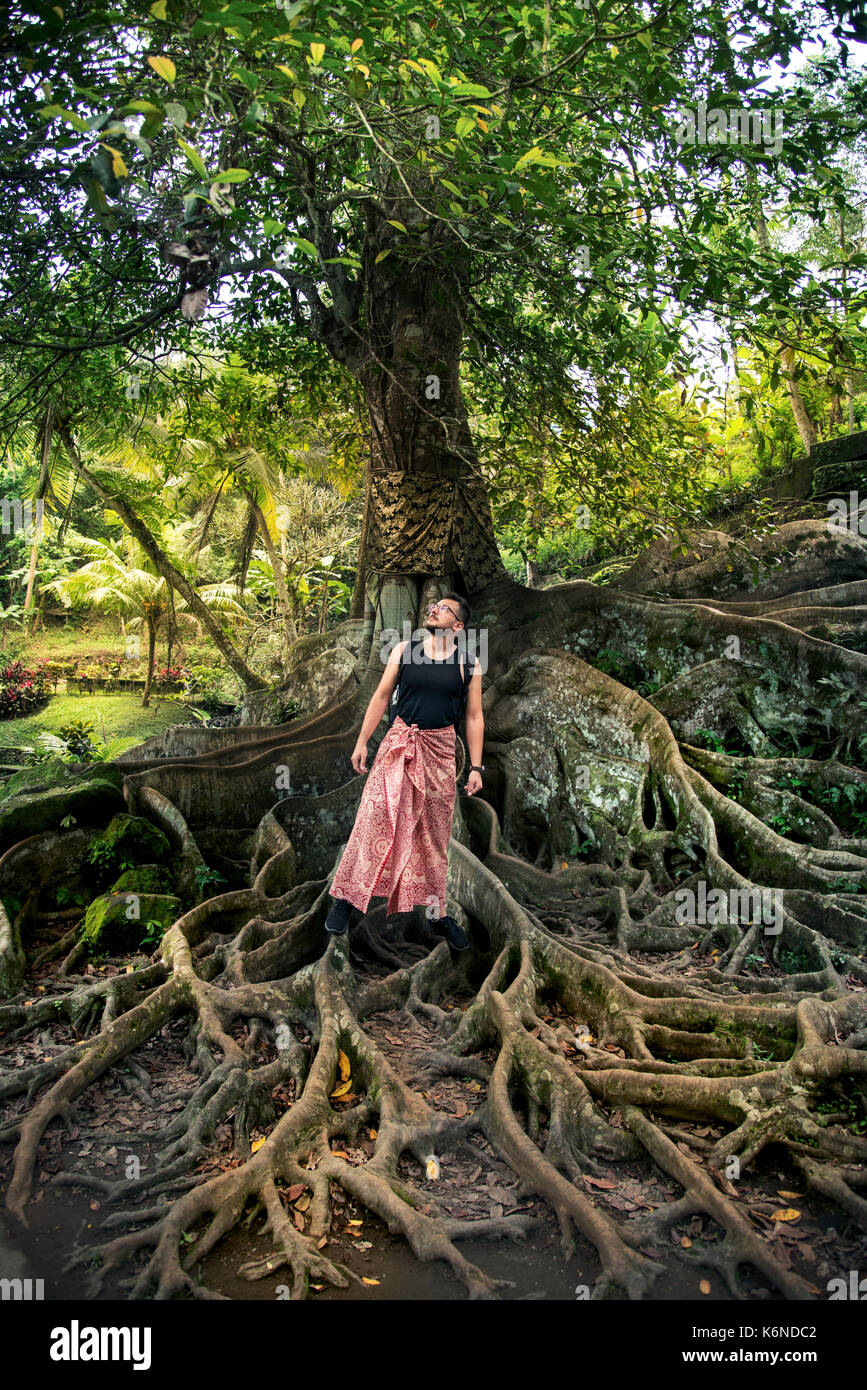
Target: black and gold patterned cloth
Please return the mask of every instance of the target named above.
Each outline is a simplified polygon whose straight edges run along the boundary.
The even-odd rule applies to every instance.
[[[447,547],[460,570],[469,592],[478,591],[502,572],[503,566],[498,553],[484,480],[479,474],[465,471],[458,476],[373,469],[370,474],[370,568],[379,574],[444,574]]]

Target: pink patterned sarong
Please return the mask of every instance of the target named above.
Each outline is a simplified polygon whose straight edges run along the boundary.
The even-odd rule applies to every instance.
[[[455,728],[421,729],[397,716],[381,743],[367,777],[354,826],[329,890],[332,896],[345,899],[365,913],[373,896],[387,897],[386,914],[407,912],[420,903],[431,907],[434,919],[446,914],[447,856],[456,795]]]

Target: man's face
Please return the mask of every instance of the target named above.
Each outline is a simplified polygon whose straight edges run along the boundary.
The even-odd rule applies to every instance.
[[[464,625],[459,615],[459,610],[455,600],[440,600],[429,605],[427,619],[425,626],[428,631],[434,632],[440,630],[452,630],[456,632],[462,630]]]

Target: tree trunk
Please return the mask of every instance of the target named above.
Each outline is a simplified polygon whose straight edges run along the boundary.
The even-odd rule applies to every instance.
[[[40,457],[40,473],[37,491],[37,499],[43,498],[48,486],[50,453],[54,430],[54,406],[50,402],[47,407],[43,423]],[[37,519],[31,546],[23,618],[23,627],[26,634],[28,628],[28,617],[32,604],[38,553],[42,530],[42,519]]]
[[[157,630],[152,618],[148,613],[146,618],[148,633],[148,654],[146,672],[146,681],[141,703],[142,707],[148,707],[152,689],[156,647]]]
[[[282,619],[287,651],[299,637],[291,613],[291,605],[280,555],[277,550],[261,508],[251,499],[251,505],[267,553],[272,566]]]
[[[786,385],[794,418],[805,452],[809,454],[818,441],[816,427],[808,412],[794,374],[794,349],[781,345],[781,358],[782,372]],[[748,166],[747,174],[752,196],[757,239],[761,248],[766,251],[771,250],[767,226],[762,207],[755,170]]]
[[[466,260],[462,247],[440,223],[432,223],[402,188],[383,199],[389,216],[419,236],[427,253],[414,267],[393,256],[375,264],[380,249],[400,250],[405,237],[382,220],[372,228],[365,245],[366,293],[362,317],[370,349],[356,370],[364,391],[370,424],[369,531],[365,539],[365,571],[398,576],[432,576],[471,594],[505,572],[496,543],[486,486],[470,433],[459,378],[463,325],[462,305],[468,292]],[[428,181],[416,172],[421,203],[429,193]]]
[[[228,664],[248,690],[267,689],[267,682],[250,669],[239,654],[213,614],[190,583],[162,552],[149,530],[136,515],[123,497],[109,492],[83,465],[68,427],[64,425],[58,429],[75,472],[92,487],[103,503],[118,514],[141,545],[160,575],[186,600],[190,610],[202,623],[225,658]]]
[[[365,497],[356,573],[356,580],[347,618],[354,619],[363,618],[365,611],[366,589],[365,580],[367,565],[368,540],[370,527],[370,472],[368,463],[365,480]]]

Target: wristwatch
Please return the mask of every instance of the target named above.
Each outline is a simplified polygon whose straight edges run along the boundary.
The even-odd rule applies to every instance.
[[[468,771],[478,771],[481,773],[483,773],[485,769],[485,765],[471,765]]]

